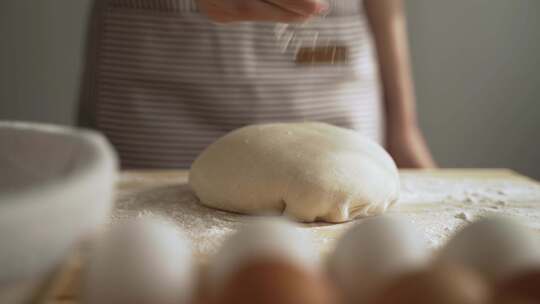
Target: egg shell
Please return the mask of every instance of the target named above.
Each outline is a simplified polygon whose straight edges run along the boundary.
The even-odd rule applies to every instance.
[[[329,270],[344,298],[351,303],[361,303],[367,300],[392,279],[405,273],[422,269],[428,262],[428,252],[425,240],[412,225],[403,219],[392,216],[381,216],[363,220],[348,231],[344,235],[339,241],[329,260]]]
[[[493,303],[497,304],[526,303],[540,303],[540,268],[525,272],[498,283],[497,285]]]
[[[492,304],[538,304],[538,301],[524,299],[520,298],[515,298],[511,299],[505,298],[507,299],[500,299],[489,303]]]
[[[438,263],[462,264],[477,271],[492,282],[503,280],[531,267],[540,267],[540,244],[538,238],[529,230],[518,223],[506,218],[495,217],[481,220],[466,227],[455,235],[440,252],[437,258]]]
[[[489,296],[489,290],[487,282],[478,274],[463,267],[454,265],[450,266],[439,266],[435,268],[405,275],[398,278],[377,294],[369,304],[431,304],[435,303],[440,304],[482,304],[487,303]]]
[[[305,269],[289,262],[282,261],[275,259],[261,259],[243,265],[230,275],[222,290],[217,295],[215,304],[249,304],[253,303],[264,304],[272,304],[276,303],[285,304],[334,304],[338,303],[336,296],[329,282],[316,273]]]
[[[193,260],[189,241],[180,234],[174,226],[158,218],[129,219],[118,223],[96,241],[90,253],[84,278],[83,295],[83,303],[113,304],[149,303],[156,304],[176,304],[189,303],[195,281]]]
[[[213,258],[208,269],[208,285],[212,292],[220,288],[227,279],[230,274],[235,272],[245,264],[250,262],[268,258],[278,258],[307,269],[317,269],[319,264],[318,260],[319,256],[318,252],[315,248],[308,232],[302,228],[290,222],[280,218],[260,218],[248,224],[237,233],[224,242],[224,244]]]

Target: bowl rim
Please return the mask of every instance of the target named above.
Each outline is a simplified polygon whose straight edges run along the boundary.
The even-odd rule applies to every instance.
[[[19,203],[29,197],[34,197],[39,194],[48,193],[56,193],[67,187],[76,187],[85,183],[85,181],[100,173],[111,169],[117,172],[118,168],[118,161],[116,153],[106,138],[100,133],[92,130],[44,123],[0,120],[0,129],[5,129],[30,131],[57,136],[65,136],[76,140],[88,150],[88,160],[84,162],[69,172],[60,175],[52,179],[37,183],[26,185],[10,190],[0,192],[0,216],[8,209],[12,212],[18,208],[27,208],[32,205],[39,204],[39,200],[31,200],[22,207]]]

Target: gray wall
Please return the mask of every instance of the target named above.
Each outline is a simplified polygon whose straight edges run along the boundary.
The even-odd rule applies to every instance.
[[[0,0],[0,119],[17,119],[65,124],[72,124],[75,119],[76,100],[78,95],[80,78],[87,21],[92,0]]]
[[[421,124],[437,159],[442,166],[477,167],[510,167],[530,175],[540,178],[540,109],[540,0],[406,0],[410,31]],[[79,84],[83,40],[91,0],[0,0],[0,118],[31,120],[69,124],[73,123]]]
[[[421,124],[437,159],[442,166],[475,167],[509,167],[540,179],[540,0],[407,0],[407,8]]]

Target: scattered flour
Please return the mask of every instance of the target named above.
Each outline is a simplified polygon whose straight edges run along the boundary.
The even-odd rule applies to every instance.
[[[424,235],[430,246],[434,249],[439,247],[460,228],[478,218],[493,214],[503,214],[517,219],[540,233],[540,186],[530,182],[495,179],[457,179],[438,177],[419,176],[411,173],[401,174],[402,194],[398,205],[392,209],[389,213],[400,214],[415,224]],[[135,216],[148,216],[161,215],[174,222],[183,233],[193,241],[195,253],[203,259],[215,253],[225,238],[254,217],[210,209],[199,204],[187,185],[182,183],[186,179],[169,176],[165,178],[145,177],[144,174],[124,174],[121,179],[113,219]],[[353,222],[334,225],[321,223],[307,224],[299,228],[310,232],[322,253],[330,251],[336,240]]]

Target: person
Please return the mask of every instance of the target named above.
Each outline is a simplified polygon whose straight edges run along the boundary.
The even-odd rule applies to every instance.
[[[436,166],[417,123],[413,84],[409,59],[403,0],[329,0],[322,2],[311,0],[97,0],[88,55],[87,71],[80,112],[80,124],[99,129],[104,132],[118,151],[124,168],[186,168],[207,145],[231,130],[253,123],[304,121],[320,121],[356,130],[385,146],[400,168],[428,168]],[[315,52],[321,47],[318,43],[341,54],[339,60],[329,63]],[[283,45],[279,29],[297,29],[289,33]],[[311,39],[303,38],[302,33],[311,33]],[[300,48],[305,54],[298,56]]]

